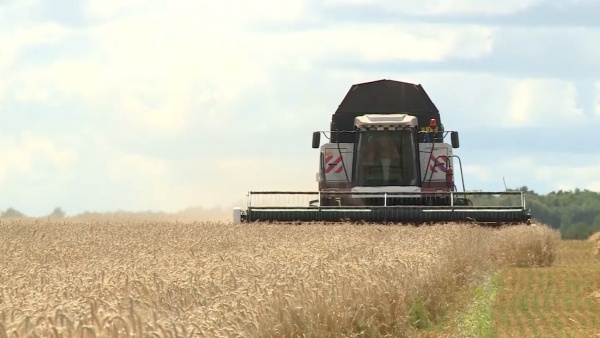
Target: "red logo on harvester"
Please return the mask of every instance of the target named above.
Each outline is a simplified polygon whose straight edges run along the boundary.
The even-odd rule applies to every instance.
[[[443,172],[447,172],[447,166],[448,160],[447,156],[443,155],[440,156],[436,158],[435,156],[431,155],[430,158],[430,163],[429,168],[433,173],[438,172],[438,169]]]
[[[342,172],[344,168],[342,163],[342,156],[339,156],[335,158],[331,155],[327,155],[325,158],[325,172],[328,173],[334,171],[334,173],[340,173]]]

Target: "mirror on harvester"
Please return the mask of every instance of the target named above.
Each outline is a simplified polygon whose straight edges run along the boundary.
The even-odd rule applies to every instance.
[[[452,132],[451,133],[451,143],[453,148],[459,148],[459,137],[458,132],[454,131]]]
[[[319,148],[320,144],[320,132],[316,131],[318,132],[313,132],[312,143],[312,148]]]

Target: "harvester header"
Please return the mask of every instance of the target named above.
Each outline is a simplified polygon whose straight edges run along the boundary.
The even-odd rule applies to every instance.
[[[389,80],[380,80],[353,85],[333,115],[329,131],[317,131],[313,133],[312,147],[319,150],[318,190],[314,192],[295,192],[275,191],[249,192],[246,209],[234,208],[234,220],[239,222],[268,221],[290,222],[299,221],[356,221],[406,223],[429,223],[467,221],[483,224],[504,224],[529,223],[531,217],[526,205],[524,192],[466,192],[460,158],[452,152],[460,146],[458,132],[445,130],[438,110],[421,85]],[[455,180],[455,159],[461,177],[462,191],[458,190]],[[321,145],[321,134],[328,138],[328,143]],[[450,143],[444,142],[449,134]]]

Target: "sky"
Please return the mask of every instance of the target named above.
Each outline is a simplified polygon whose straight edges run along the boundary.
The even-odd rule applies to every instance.
[[[247,190],[317,190],[315,175],[318,169],[318,150],[311,148],[312,131],[328,129],[331,116],[352,84],[387,79],[421,84],[439,109],[445,129],[460,131],[461,147],[454,151],[462,160],[466,189],[504,191],[503,178],[510,189],[525,185],[539,193],[579,188],[600,191],[600,162],[595,127],[600,121],[600,28],[595,12],[600,13],[600,1],[584,0],[379,0],[263,0],[181,1],[153,0],[0,0],[0,211],[12,207],[31,216],[44,216],[59,206],[70,215],[88,211],[178,211],[190,207],[214,208],[244,205]]]

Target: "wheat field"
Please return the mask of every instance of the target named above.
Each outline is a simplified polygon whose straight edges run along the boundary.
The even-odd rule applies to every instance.
[[[423,227],[343,224],[337,225],[311,224],[302,226],[267,224],[240,225],[210,222],[179,221],[166,219],[32,220],[2,221],[0,228],[0,337],[126,337],[352,337],[417,336],[443,321],[451,307],[461,303],[457,295],[483,281],[492,273],[505,266],[549,266],[555,259],[558,234],[545,226],[493,229],[454,224]]]

